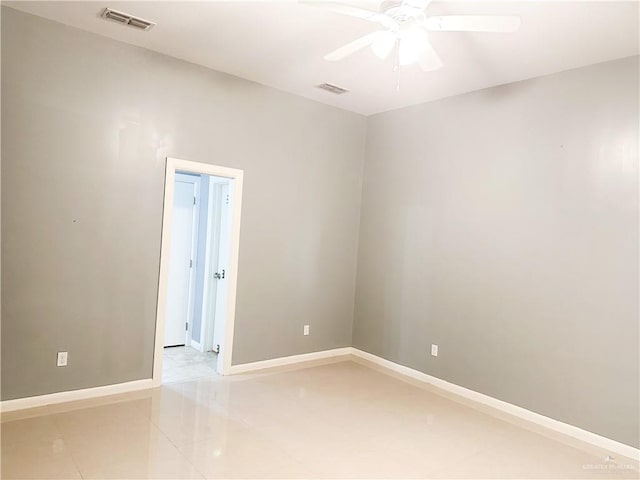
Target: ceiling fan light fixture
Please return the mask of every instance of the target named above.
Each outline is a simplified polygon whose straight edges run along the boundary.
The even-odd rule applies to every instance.
[[[409,65],[417,63],[424,48],[426,43],[428,42],[426,31],[420,28],[411,28],[400,33],[399,38],[400,43],[399,48],[399,64],[403,66]]]
[[[405,42],[401,42],[399,48],[399,65],[404,66],[412,65],[418,62],[420,54],[420,49],[415,47],[414,45],[408,44]]]
[[[391,31],[380,31],[376,39],[371,46],[373,53],[379,58],[383,60],[387,58],[393,49],[397,39],[396,35]]]

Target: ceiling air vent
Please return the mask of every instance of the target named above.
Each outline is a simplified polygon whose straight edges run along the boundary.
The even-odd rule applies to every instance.
[[[100,17],[110,20],[123,24],[128,25],[135,28],[147,31],[153,27],[156,23],[146,20],[118,11],[109,8],[105,8]]]
[[[341,87],[332,84],[326,83],[324,83],[320,85],[315,86],[318,88],[337,95],[343,94],[349,92],[349,91]]]

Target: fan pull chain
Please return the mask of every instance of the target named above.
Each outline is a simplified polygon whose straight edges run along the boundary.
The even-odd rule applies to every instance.
[[[399,57],[400,45],[400,40],[401,39],[397,38],[394,47],[394,65],[393,70],[394,72],[398,72],[400,68],[400,61]]]
[[[394,64],[393,71],[397,74],[396,83],[396,91],[400,91],[400,54],[399,56],[400,48],[400,40],[401,39],[397,38],[395,43],[394,50]]]

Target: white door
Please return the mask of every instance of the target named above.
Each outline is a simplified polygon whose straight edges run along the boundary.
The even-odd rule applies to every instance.
[[[191,292],[196,213],[195,209],[196,185],[193,181],[180,181],[177,176],[174,192],[172,235],[171,245],[164,340],[164,346],[186,345],[187,327],[189,321]]]
[[[216,271],[214,277],[216,282],[215,295],[215,310],[214,319],[213,346],[214,350],[219,346],[221,351],[224,347],[225,326],[227,315],[228,285],[227,279],[229,266],[231,214],[231,197],[229,184],[221,185],[220,235],[219,238],[219,251]],[[219,360],[224,356],[219,355]]]

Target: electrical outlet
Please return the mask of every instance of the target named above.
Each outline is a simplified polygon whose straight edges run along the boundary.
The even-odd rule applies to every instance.
[[[67,366],[68,354],[69,353],[65,351],[63,352],[57,352],[57,367],[60,367]]]
[[[438,345],[434,344],[432,344],[431,347],[431,355],[435,357],[439,356],[438,355]]]
[[[309,334],[309,325],[304,325],[303,331],[303,335],[308,336]]]

